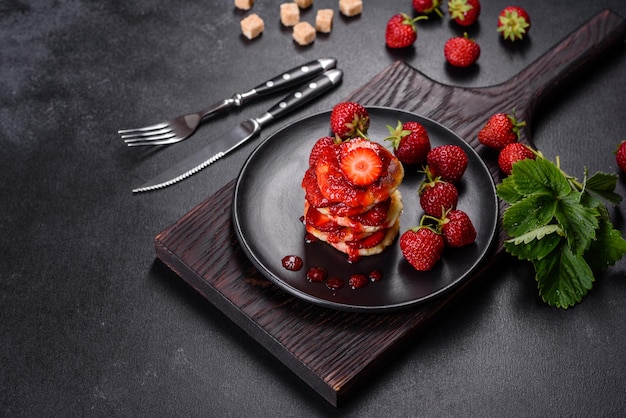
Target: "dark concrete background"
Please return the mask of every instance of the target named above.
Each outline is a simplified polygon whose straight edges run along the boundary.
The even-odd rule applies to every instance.
[[[533,18],[529,40],[512,49],[495,34],[496,17],[507,1],[484,1],[479,25],[468,30],[483,48],[478,66],[467,72],[448,71],[441,52],[446,39],[462,30],[437,17],[419,24],[419,39],[413,49],[392,52],[384,46],[384,27],[391,14],[411,11],[410,0],[366,1],[362,16],[350,19],[336,15],[333,32],[308,47],[298,47],[278,20],[278,2],[258,0],[253,10],[266,20],[265,33],[251,42],[241,37],[238,22],[246,13],[234,9],[232,1],[32,1],[6,0],[0,4],[0,334],[0,415],[10,416],[616,416],[626,410],[626,318],[626,263],[622,261],[599,277],[591,294],[578,307],[565,311],[545,306],[539,299],[531,267],[508,256],[489,271],[489,277],[473,287],[406,344],[393,363],[374,377],[342,408],[333,408],[155,258],[152,238],[235,177],[255,144],[250,144],[180,184],[154,193],[132,196],[131,189],[204,145],[208,137],[224,132],[240,120],[261,114],[275,99],[261,101],[207,123],[192,139],[170,148],[128,149],[117,136],[117,129],[154,123],[247,89],[282,70],[319,57],[334,56],[345,73],[343,84],[335,91],[263,131],[262,138],[291,121],[331,107],[396,60],[404,60],[438,82],[463,86],[489,86],[509,79],[604,7],[626,16],[625,1],[520,1]],[[626,136],[626,49],[623,44],[582,73],[556,95],[534,120],[533,135],[537,147],[550,157],[560,155],[564,169],[580,177],[585,164],[591,171],[617,172],[612,151]],[[316,8],[337,8],[336,0],[318,0],[301,18],[313,22]],[[611,209],[612,218],[624,233],[623,205]],[[626,195],[624,177],[620,179],[617,192]]]

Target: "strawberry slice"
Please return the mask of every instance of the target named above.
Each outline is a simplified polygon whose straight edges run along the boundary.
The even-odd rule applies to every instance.
[[[355,241],[346,241],[346,245],[350,247],[355,249],[370,248],[380,244],[386,236],[387,230],[383,229],[376,232],[362,239]]]
[[[354,148],[341,157],[341,169],[346,178],[353,184],[357,186],[368,186],[372,184],[381,176],[383,169],[383,161],[373,149],[367,148]]]
[[[310,207],[306,212],[306,216],[305,220],[307,224],[312,226],[317,229],[324,232],[329,232],[338,230],[341,227],[329,217],[321,213],[314,207]]]

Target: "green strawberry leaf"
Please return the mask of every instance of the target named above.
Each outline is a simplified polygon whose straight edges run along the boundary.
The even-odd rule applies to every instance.
[[[555,213],[555,216],[559,224],[565,233],[569,247],[577,255],[582,255],[589,247],[592,241],[595,237],[595,230],[599,227],[598,218],[599,214],[597,210],[593,208],[587,208],[580,203],[580,193],[573,193],[564,197],[558,201],[557,209]]]
[[[583,297],[587,295],[592,288],[595,279],[589,266],[582,256],[578,256],[573,253],[567,245],[563,245],[553,251],[550,256],[542,259],[533,261],[536,273],[536,279],[538,283],[539,294],[545,302],[552,306],[566,309],[582,301]]]
[[[617,174],[609,174],[598,172],[591,177],[587,179],[585,186],[585,190],[593,196],[596,196],[605,200],[612,204],[617,205],[622,201],[622,197],[618,194],[614,192],[618,179]]]
[[[535,194],[513,204],[504,212],[503,221],[503,226],[509,235],[514,238],[540,227],[544,226],[551,222],[555,215],[558,201],[554,200],[552,196],[548,194]]]
[[[588,178],[586,167],[582,183],[565,173],[554,163],[539,155],[536,160],[527,159],[514,163],[512,173],[496,188],[498,197],[510,205],[503,213],[502,225],[510,238],[504,242],[505,250],[513,256],[531,261],[534,267],[540,296],[549,305],[565,309],[580,302],[592,288],[594,280],[593,272],[614,264],[626,254],[626,241],[610,222],[605,202],[616,204],[621,201],[621,196],[614,192],[617,182],[617,175],[597,173]]]
[[[539,193],[553,195],[556,199],[568,194],[572,191],[572,187],[566,177],[558,167],[548,160],[544,158],[537,158],[536,160],[530,159],[521,160],[514,164],[512,171],[512,176],[515,176],[515,182],[517,187],[517,191],[521,194],[527,196]]]
[[[600,224],[596,234],[596,239],[592,242],[590,247],[584,256],[591,268],[595,271],[603,270],[619,261],[626,253],[626,240],[623,239],[620,231],[614,229],[612,224],[607,217],[603,216],[600,219]]]
[[[524,196],[518,192],[515,183],[515,177],[510,176],[503,179],[501,183],[497,185],[496,189],[498,197],[507,203],[512,204],[522,199]]]
[[[512,255],[525,260],[540,260],[548,256],[561,242],[563,233],[559,225],[551,224],[531,231],[516,238],[511,239],[504,242],[505,249]]]

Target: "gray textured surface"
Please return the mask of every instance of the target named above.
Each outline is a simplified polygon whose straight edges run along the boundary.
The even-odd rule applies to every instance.
[[[1,414],[8,416],[175,416],[333,416],[615,416],[626,409],[624,365],[626,361],[626,288],[624,260],[599,278],[590,297],[569,312],[549,308],[539,301],[530,267],[507,257],[491,271],[492,277],[473,288],[406,345],[395,361],[338,411],[329,405],[155,259],[152,238],[234,177],[254,145],[249,145],[175,187],[134,197],[130,190],[242,119],[263,112],[274,100],[261,101],[208,123],[192,139],[170,148],[145,150],[127,149],[117,137],[116,129],[152,123],[246,89],[281,70],[318,57],[335,56],[345,73],[343,84],[331,94],[264,131],[263,137],[290,121],[330,107],[399,58],[439,82],[465,86],[489,86],[508,79],[604,7],[626,16],[624,0],[582,1],[524,1],[533,19],[530,40],[511,50],[494,35],[495,17],[506,1],[484,2],[479,26],[469,31],[484,49],[478,67],[466,74],[448,70],[440,52],[446,39],[460,30],[436,18],[421,25],[416,48],[404,52],[386,50],[383,39],[385,23],[392,13],[410,10],[410,1],[366,2],[362,16],[350,20],[337,15],[333,32],[305,48],[296,46],[278,20],[278,2],[258,0],[253,10],[266,20],[266,32],[252,43],[240,37],[238,21],[245,15],[225,0],[175,2],[155,0],[138,3],[67,0],[63,1],[6,1],[0,5],[0,257]],[[561,155],[564,169],[581,176],[584,164],[592,171],[616,172],[612,151],[626,136],[626,50],[623,45],[554,98],[534,121],[534,140],[547,156]],[[623,205],[610,212],[623,232]],[[336,7],[336,0],[316,0],[313,8]],[[303,20],[314,21],[314,9],[303,13]],[[626,196],[623,176],[617,190]]]

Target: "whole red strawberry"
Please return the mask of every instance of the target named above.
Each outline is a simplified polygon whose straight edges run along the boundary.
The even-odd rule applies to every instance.
[[[426,214],[438,218],[442,218],[447,211],[456,208],[458,201],[458,190],[453,184],[436,178],[437,179],[428,179],[421,184],[418,193],[420,201],[420,205]]]
[[[355,137],[366,137],[370,122],[369,114],[366,108],[360,104],[355,102],[340,102],[333,107],[330,117],[330,123],[332,132],[339,138],[343,140]]]
[[[513,114],[509,115],[504,113],[498,113],[491,116],[483,128],[478,132],[478,140],[483,144],[494,149],[500,150],[507,145],[518,141],[519,139],[521,128],[527,124],[523,121],[518,121]]]
[[[500,13],[498,17],[497,32],[502,34],[504,39],[512,41],[521,40],[526,36],[531,26],[531,22],[530,17],[524,9],[518,6],[508,6]]]
[[[619,168],[622,172],[626,172],[626,141],[622,141],[624,142],[621,142],[617,149],[615,153],[616,162]]]
[[[388,22],[386,28],[385,37],[386,45],[390,48],[405,48],[411,46],[417,39],[417,31],[415,23],[419,20],[426,19],[428,18],[425,16],[419,16],[413,19],[405,13],[400,13],[391,17]]]
[[[432,177],[439,177],[443,180],[452,183],[457,183],[462,177],[468,165],[468,157],[464,150],[459,145],[443,145],[433,148],[428,154],[427,159],[428,169]]]
[[[462,26],[469,26],[475,23],[478,19],[480,13],[481,7],[479,0],[448,0],[448,9],[451,19],[456,23]]]
[[[522,143],[516,142],[506,146],[500,151],[498,159],[498,164],[500,168],[506,175],[510,175],[512,171],[512,166],[514,163],[523,159],[535,159],[536,157],[535,153],[532,150]]]
[[[440,0],[413,0],[412,2],[413,8],[416,12],[425,14],[429,14],[434,12],[441,17],[443,17],[443,14],[439,8]]]
[[[450,210],[445,216],[442,222],[441,229],[443,238],[446,245],[450,247],[461,247],[475,242],[477,234],[476,230],[470,218],[465,211],[457,210]]]
[[[422,124],[415,121],[410,121],[403,123],[399,121],[396,127],[387,126],[390,136],[386,138],[392,144],[396,157],[403,163],[407,165],[414,165],[418,164],[422,165],[426,163],[426,156],[431,149],[431,145],[428,133]]]
[[[332,146],[336,144],[335,138],[328,136],[318,139],[312,148],[309,157],[309,166],[311,167],[315,166],[320,155],[326,147]]]
[[[463,37],[454,37],[449,39],[444,46],[444,56],[449,63],[454,66],[463,68],[468,67],[476,62],[480,56],[481,50],[479,44],[472,40],[471,40],[466,32]]]
[[[400,237],[400,249],[405,259],[418,271],[427,271],[433,268],[440,259],[445,245],[442,235],[427,226],[421,226],[416,228],[406,230]]]

